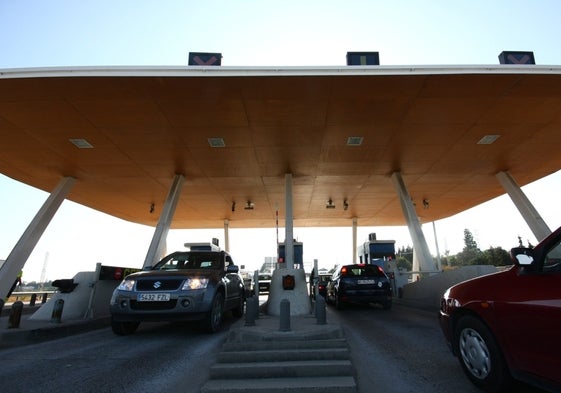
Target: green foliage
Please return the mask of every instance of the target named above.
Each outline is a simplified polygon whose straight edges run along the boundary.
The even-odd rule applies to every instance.
[[[499,247],[492,247],[485,251],[481,251],[473,237],[472,232],[465,228],[464,233],[464,247],[461,252],[449,258],[451,266],[483,265],[506,266],[512,264],[509,252]],[[521,239],[518,237],[519,243],[521,243]]]
[[[400,256],[396,258],[396,264],[399,269],[406,271],[411,271],[412,269],[412,261],[411,261],[404,257]]]
[[[507,266],[512,264],[510,253],[500,247],[492,247],[485,251],[484,250],[485,259],[486,257],[487,264],[497,266]]]

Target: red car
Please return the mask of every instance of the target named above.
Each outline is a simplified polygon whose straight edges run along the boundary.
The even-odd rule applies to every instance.
[[[465,281],[449,288],[442,297],[438,322],[453,353],[457,357],[465,374],[480,389],[490,392],[508,391],[514,379],[554,392],[561,392],[561,227],[533,248],[515,248],[511,250],[514,265],[507,270]]]

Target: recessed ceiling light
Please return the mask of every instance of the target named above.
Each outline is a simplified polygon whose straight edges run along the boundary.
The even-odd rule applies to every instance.
[[[363,141],[363,137],[353,136],[347,138],[347,146],[359,146],[361,145]]]
[[[84,149],[93,148],[93,144],[92,146],[87,140],[79,138],[80,139],[69,139],[69,141],[77,147],[81,149]]]
[[[225,143],[223,138],[214,137],[212,138],[208,138],[208,142],[211,147],[225,147]]]
[[[478,144],[488,145],[493,143],[501,136],[499,135],[486,135],[480,139],[477,143]]]

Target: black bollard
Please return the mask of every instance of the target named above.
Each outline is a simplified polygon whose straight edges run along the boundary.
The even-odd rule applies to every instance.
[[[0,299],[0,316],[1,316],[4,304],[5,304],[5,301],[2,299]]]
[[[246,313],[245,326],[255,326],[255,320],[257,319],[258,311],[258,299],[253,296],[246,299]]]
[[[326,323],[326,303],[324,297],[320,295],[318,295],[316,299],[315,310],[316,318],[318,326],[319,325],[325,325]]]
[[[23,302],[21,301],[17,301],[13,303],[9,317],[8,326],[9,330],[11,328],[19,328],[23,309]]]
[[[43,293],[41,303],[44,304],[46,303],[48,296],[48,294],[47,293]]]
[[[280,325],[279,330],[282,331],[286,332],[291,330],[290,323],[290,301],[286,299],[282,299],[280,303]]]
[[[62,314],[64,305],[64,300],[62,299],[57,299],[54,303],[51,319],[51,322],[58,323],[62,322],[61,321]]]
[[[35,306],[37,296],[35,293],[31,295],[31,298],[29,304],[31,306]]]

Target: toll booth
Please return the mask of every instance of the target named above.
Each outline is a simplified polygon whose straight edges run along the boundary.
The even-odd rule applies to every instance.
[[[375,233],[369,234],[368,241],[365,242],[357,248],[358,263],[373,264],[381,267],[388,276],[392,284],[393,291],[397,292],[396,279],[397,270],[395,247],[395,240],[377,240]]]
[[[303,243],[294,241],[293,243],[294,249],[293,255],[294,261],[294,268],[303,268]],[[286,257],[285,243],[279,243],[278,248],[278,263],[280,267],[284,267],[287,265],[284,265]]]
[[[201,243],[184,243],[184,246],[192,251],[221,251],[219,244],[219,239],[216,238],[212,238],[212,242],[210,243],[203,242]]]

